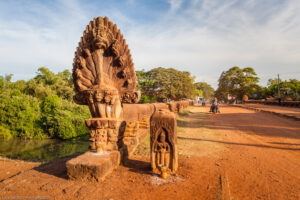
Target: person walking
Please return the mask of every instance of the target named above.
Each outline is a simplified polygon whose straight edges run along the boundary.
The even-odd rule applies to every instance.
[[[202,98],[202,106],[205,106],[206,102],[204,98]]]

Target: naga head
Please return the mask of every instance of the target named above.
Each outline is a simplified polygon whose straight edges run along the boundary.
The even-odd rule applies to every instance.
[[[98,49],[104,49],[104,50],[109,46],[109,42],[107,36],[107,34],[105,30],[100,30],[100,29],[96,32],[98,33],[93,33],[93,45],[95,50]]]
[[[101,102],[104,96],[102,92],[98,90],[96,90],[95,94],[95,98],[96,102]]]

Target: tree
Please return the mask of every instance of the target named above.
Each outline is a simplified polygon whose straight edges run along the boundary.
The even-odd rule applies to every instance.
[[[298,97],[299,99],[300,93],[300,81],[299,81],[295,79],[290,79],[289,81],[285,80],[286,81],[279,80],[279,86],[281,95],[281,99],[282,98],[285,100],[289,98],[294,99],[292,100],[297,100]],[[278,84],[277,79],[269,79],[268,83],[268,87],[266,88],[266,92],[268,97],[278,97]]]
[[[14,75],[10,74],[9,75],[1,76],[0,77],[0,91],[6,88],[8,88],[11,82],[12,76]]]
[[[259,79],[256,75],[256,74],[253,68],[249,67],[245,68],[242,69],[236,66],[231,68],[228,71],[222,72],[221,77],[220,75],[219,81],[218,88],[216,92],[216,96],[220,99],[225,100],[227,100],[228,95],[235,97],[236,100],[242,100],[243,95],[252,96],[254,93],[257,86],[257,83]]]
[[[141,96],[140,103],[149,103],[156,102],[156,98],[154,90],[153,91],[154,85],[154,81],[152,80],[150,80],[149,73],[148,73],[143,70],[141,71],[136,71],[136,73],[138,81],[137,89],[141,91]]]
[[[151,70],[147,72],[142,71],[138,71],[137,74],[139,83],[139,87],[142,93],[142,96],[146,96],[150,99],[155,97],[157,101],[162,101],[163,99],[170,100],[175,100],[183,98],[191,98],[194,94],[195,89],[193,83],[195,78],[191,77],[190,72],[184,71],[179,71],[175,69],[171,68],[165,68],[159,67]]]
[[[26,94],[31,95],[38,98],[42,100],[48,96],[51,95],[56,95],[64,99],[71,100],[73,99],[74,93],[72,77],[70,71],[68,70],[55,74],[45,67],[42,67],[38,69],[37,76],[27,82],[26,86],[24,90]]]
[[[202,92],[202,95],[197,95],[206,99],[208,99],[212,98],[214,94],[214,90],[210,85],[205,82],[198,82],[194,84],[196,89],[199,90],[203,91]]]

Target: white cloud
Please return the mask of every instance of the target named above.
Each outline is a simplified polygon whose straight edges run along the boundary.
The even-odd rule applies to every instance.
[[[179,8],[180,10],[181,5],[183,2],[183,0],[167,0],[170,5],[170,12],[174,12],[178,10]]]
[[[222,71],[226,70],[235,65],[242,67],[254,67],[258,74],[263,75],[267,74],[269,76],[261,77],[263,85],[268,78],[272,78],[278,73],[283,73],[297,71],[300,66],[300,40],[299,42],[300,27],[299,22],[300,16],[298,11],[300,7],[300,1],[289,1],[279,9],[274,5],[276,12],[266,18],[259,18],[260,13],[253,13],[251,9],[241,9],[241,6],[237,6],[237,1],[226,1],[226,4],[221,4],[215,1],[204,1],[188,8],[183,15],[178,14],[174,20],[164,21],[160,24],[156,24],[144,30],[144,27],[133,29],[128,36],[128,41],[133,52],[137,68],[148,68],[156,66],[175,67],[182,70],[184,69],[189,71],[196,76],[199,81],[206,80],[216,87],[218,78]],[[288,78],[300,78],[298,73]],[[255,7],[254,2],[248,1]],[[166,18],[171,19],[167,15]],[[149,33],[152,29],[156,29]]]

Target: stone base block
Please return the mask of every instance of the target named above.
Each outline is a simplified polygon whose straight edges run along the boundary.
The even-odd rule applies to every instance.
[[[104,152],[99,154],[92,152],[87,152],[81,155],[66,162],[67,174],[70,180],[78,180],[99,181],[104,180],[104,178],[112,172],[114,168],[116,168],[120,163],[120,153],[117,151],[112,151],[110,152]]]

